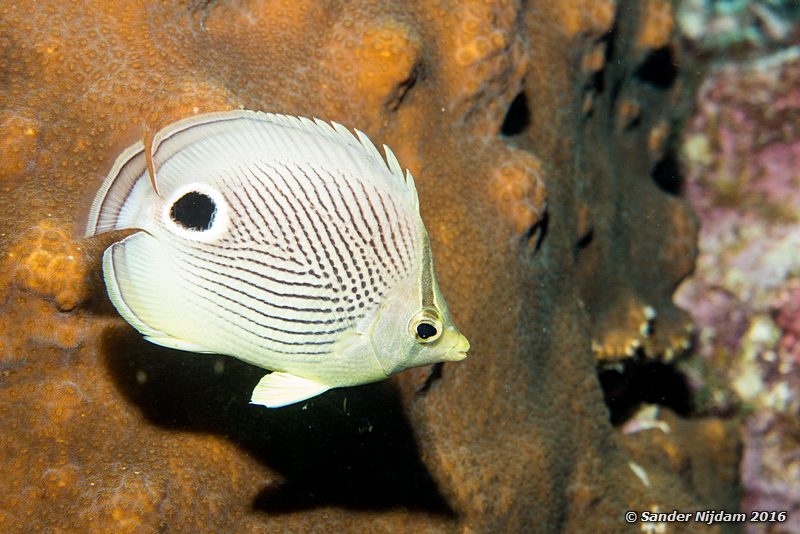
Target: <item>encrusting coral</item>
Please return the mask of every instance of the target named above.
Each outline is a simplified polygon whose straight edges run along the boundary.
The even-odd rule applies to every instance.
[[[426,3],[283,1],[41,1],[8,2],[0,6],[0,252],[4,264],[0,332],[0,459],[5,471],[0,496],[0,531],[353,531],[640,531],[623,523],[624,510],[731,508],[737,445],[726,422],[670,419],[670,434],[653,429],[627,434],[611,426],[596,371],[597,359],[614,362],[636,354],[667,360],[686,344],[688,321],[671,303],[672,290],[692,267],[695,224],[684,203],[669,191],[670,131],[683,97],[668,1],[453,1]],[[181,353],[147,344],[111,310],[98,274],[98,256],[112,238],[75,242],[65,236],[118,152],[147,132],[194,113],[242,107],[334,120],[364,130],[377,143],[387,143],[415,175],[441,286],[456,321],[473,344],[468,358],[459,364],[407,371],[384,383],[332,392],[297,406],[270,411],[246,404],[260,371],[225,357]],[[702,464],[703,481],[683,467]],[[674,525],[696,533],[702,525]]]
[[[707,75],[697,95],[697,108],[684,133],[682,152],[687,165],[686,191],[702,222],[697,272],[679,288],[675,300],[691,313],[699,328],[695,368],[705,370],[692,380],[706,411],[741,410],[743,419],[742,507],[745,511],[788,510],[788,520],[780,526],[788,532],[800,530],[800,457],[800,428],[797,417],[800,410],[800,297],[800,173],[800,47],[795,46],[774,54],[761,54],[746,61],[724,61]],[[752,532],[764,532],[769,525],[753,524]]]

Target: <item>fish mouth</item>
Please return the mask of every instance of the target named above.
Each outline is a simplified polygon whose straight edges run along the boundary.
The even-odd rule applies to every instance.
[[[470,348],[470,344],[466,337],[455,329],[451,327],[452,328],[448,328],[448,333],[456,338],[455,342],[447,353],[446,359],[449,361],[459,361],[465,359]]]
[[[450,352],[448,356],[448,360],[451,361],[460,361],[466,358],[467,355],[466,352],[460,351],[462,352]]]

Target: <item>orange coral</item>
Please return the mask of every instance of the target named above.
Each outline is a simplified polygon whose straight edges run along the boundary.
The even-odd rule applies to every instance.
[[[670,0],[646,0],[641,3],[640,9],[642,10],[640,26],[636,35],[636,45],[643,49],[656,49],[661,48],[669,44],[671,38],[674,30],[675,24],[672,1]]]
[[[620,128],[629,128],[640,117],[641,109],[639,103],[634,100],[626,100],[621,101],[617,109],[617,120]]]
[[[647,145],[649,150],[655,157],[659,157],[663,155],[663,149],[668,135],[670,131],[670,124],[666,121],[660,121],[653,126],[649,132]]]
[[[618,3],[614,0],[602,0],[591,2],[584,0],[564,0],[556,10],[560,22],[559,27],[568,36],[573,36],[579,34],[585,34],[598,35],[609,30],[614,21],[615,12]]]
[[[404,96],[404,91],[413,81],[414,69],[419,60],[420,46],[418,36],[412,36],[407,26],[394,23],[366,31],[362,36],[361,41],[351,56],[355,59],[349,64],[356,76],[356,91],[368,97],[379,98],[381,101],[368,104],[369,109],[379,109],[384,106],[396,110]]]
[[[592,47],[585,53],[581,59],[581,69],[584,74],[593,74],[601,70],[605,66],[606,54],[606,42],[599,42]]]
[[[523,235],[540,221],[545,211],[545,195],[544,185],[541,175],[541,163],[528,152],[520,151],[512,151],[508,159],[502,166],[495,170],[489,183],[490,195],[495,201],[501,211],[517,234]]]
[[[433,34],[437,48],[443,56],[437,76],[440,80],[440,87],[446,112],[461,118],[467,118],[477,114],[481,120],[489,121],[488,129],[499,129],[504,111],[504,104],[514,97],[518,90],[528,62],[528,54],[522,36],[517,32],[518,8],[514,2],[483,2],[476,0],[458,2],[450,0],[441,15],[431,19]]]
[[[85,281],[86,267],[80,245],[71,239],[70,233],[45,220],[7,251],[4,260],[4,271],[11,281],[21,287],[35,292],[44,297],[54,299],[59,308],[63,311],[71,310],[88,297],[89,290]]]

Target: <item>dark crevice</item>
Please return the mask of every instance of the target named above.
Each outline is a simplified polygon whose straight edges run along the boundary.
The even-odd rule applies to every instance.
[[[607,83],[608,69],[613,63],[616,49],[616,41],[618,30],[616,20],[614,27],[603,36],[598,42],[604,43],[604,57],[603,68],[596,72],[592,77],[590,83],[590,87],[594,89],[597,94],[601,94],[605,91]]]
[[[597,99],[605,88],[605,69],[601,69],[600,71],[594,73],[589,79],[584,88],[584,94],[586,98],[590,98],[593,100]],[[594,112],[594,104],[584,111],[584,115],[586,119],[590,118]]]
[[[612,109],[616,104],[619,99],[619,96],[624,86],[624,80],[620,78],[615,80],[611,88],[608,102]]]
[[[593,74],[590,78],[587,87],[587,91],[591,91],[598,95],[602,93],[605,89],[605,69],[601,69]]]
[[[404,102],[412,89],[422,77],[423,69],[423,65],[418,63],[412,70],[407,79],[406,79],[398,85],[386,104],[388,109],[391,111],[396,111]]]
[[[525,236],[525,241],[529,247],[532,247],[534,253],[538,253],[546,236],[549,222],[549,217],[547,212],[545,212],[538,222],[531,227],[527,232]]]
[[[575,255],[577,256],[580,251],[588,247],[592,243],[594,235],[593,229],[591,229],[578,239],[575,244]]]
[[[642,403],[653,404],[669,408],[680,416],[691,416],[692,400],[687,378],[673,366],[660,362],[633,359],[622,363],[616,368],[601,369],[598,373],[606,404],[609,410],[611,423],[620,426],[633,416]]]
[[[664,90],[670,88],[678,77],[678,69],[674,59],[672,49],[666,46],[651,52],[646,58],[643,64],[636,70],[635,77],[642,82],[651,85],[656,88]]]
[[[603,38],[598,41],[596,46],[604,42],[604,54],[603,67],[592,74],[589,78],[584,88],[586,92],[593,92],[598,95],[604,92],[606,85],[606,71],[613,53],[613,40],[614,34],[613,31],[606,34]]]
[[[653,180],[661,190],[671,195],[680,195],[683,187],[683,178],[681,174],[678,159],[671,149],[657,162],[652,171],[651,175]]]
[[[603,67],[591,75],[588,79],[584,87],[584,95],[591,95],[592,99],[597,99],[606,92],[608,85],[609,72],[613,64],[618,30],[615,22],[615,26],[596,42],[604,44],[604,56]],[[593,105],[586,114],[586,118],[592,117],[594,110]]]
[[[502,136],[511,137],[519,135],[525,132],[530,125],[531,121],[531,116],[527,97],[524,91],[518,94],[511,103],[501,126],[500,133]]]
[[[601,38],[605,41],[606,45],[604,53],[606,66],[611,65],[616,55],[617,39],[619,32],[618,23],[619,25],[619,18],[617,15],[614,20],[614,26]]]
[[[642,116],[641,112],[640,112],[624,125],[624,131],[633,131],[637,129],[641,124],[642,120]]]

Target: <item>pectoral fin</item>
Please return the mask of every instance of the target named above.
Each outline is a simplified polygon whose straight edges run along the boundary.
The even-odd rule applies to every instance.
[[[273,408],[289,405],[318,395],[328,390],[331,386],[283,372],[274,372],[263,377],[256,386],[252,393],[251,404],[258,404]]]
[[[214,353],[214,351],[209,350],[202,346],[171,337],[167,336],[149,335],[145,335],[144,338],[150,342],[168,348],[197,353]]]
[[[192,352],[205,353],[213,352],[198,344],[177,338],[152,325],[174,326],[182,317],[173,304],[181,300],[173,292],[176,285],[168,275],[169,271],[163,268],[164,262],[155,238],[144,232],[138,232],[129,236],[122,241],[114,244],[105,251],[103,258],[104,279],[111,302],[126,321],[143,334],[148,341],[165,347]]]

